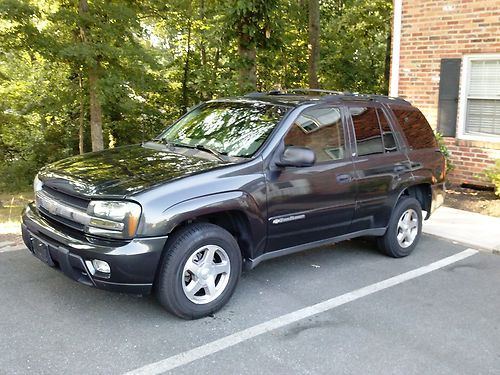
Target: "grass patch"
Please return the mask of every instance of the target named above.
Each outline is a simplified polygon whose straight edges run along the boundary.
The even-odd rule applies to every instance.
[[[21,221],[21,215],[24,208],[28,203],[34,199],[34,193],[31,191],[23,191],[25,192],[9,193],[0,193],[0,232],[11,233],[19,231],[19,225]]]

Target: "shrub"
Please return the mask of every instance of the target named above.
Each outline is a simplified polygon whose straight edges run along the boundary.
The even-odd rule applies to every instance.
[[[493,183],[495,187],[495,194],[500,197],[500,159],[499,159],[495,161],[495,166],[485,169],[484,174],[489,182]]]
[[[449,151],[444,141],[443,135],[440,133],[436,131],[435,134],[437,142],[441,152],[445,158],[447,167],[447,172],[451,172],[455,167],[451,160],[451,156]]]

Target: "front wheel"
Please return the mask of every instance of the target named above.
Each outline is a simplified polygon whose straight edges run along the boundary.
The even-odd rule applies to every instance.
[[[195,223],[180,229],[169,242],[159,272],[157,284],[157,296],[162,306],[175,315],[185,319],[197,319],[213,313],[225,305],[233,293],[241,273],[242,262],[241,253],[237,243],[233,236],[223,228],[209,223]]]
[[[385,235],[378,239],[378,244],[381,251],[390,256],[396,258],[404,257],[410,254],[416,246],[421,236],[422,226],[422,212],[420,203],[415,198],[407,197],[402,197],[398,202],[392,213]]]

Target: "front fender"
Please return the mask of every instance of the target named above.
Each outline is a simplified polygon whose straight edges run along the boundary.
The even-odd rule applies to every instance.
[[[265,221],[259,208],[253,198],[245,192],[239,191],[230,191],[196,198],[181,202],[165,210],[163,214],[165,221],[165,233],[169,233],[179,224],[187,220],[206,215],[218,212],[234,210],[243,212],[249,220],[251,225],[265,226]]]
[[[265,214],[249,194],[242,191],[231,191],[227,192],[203,196],[180,202],[168,208],[163,211],[160,218],[154,223],[148,224],[149,228],[144,228],[144,232],[154,236],[165,235],[170,233],[178,226],[186,221],[195,219],[199,217],[225,211],[238,211],[244,214],[248,221],[249,238],[252,239],[252,248],[256,250],[264,248],[266,235],[266,225]]]

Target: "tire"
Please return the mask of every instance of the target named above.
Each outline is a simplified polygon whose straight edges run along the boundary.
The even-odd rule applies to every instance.
[[[233,294],[239,279],[242,267],[242,259],[239,247],[234,237],[224,229],[213,224],[205,223],[195,223],[180,229],[169,241],[158,274],[156,289],[158,301],[169,312],[183,319],[197,319],[212,314],[224,306]]]
[[[421,236],[422,226],[422,211],[420,203],[414,198],[408,197],[401,197],[397,203],[392,213],[385,235],[378,238],[378,246],[382,252],[391,257],[398,258],[408,256],[415,248]]]

